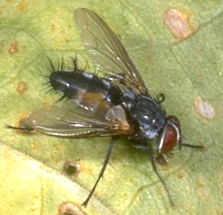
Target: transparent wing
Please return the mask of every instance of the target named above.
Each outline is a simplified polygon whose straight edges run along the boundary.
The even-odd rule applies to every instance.
[[[134,65],[130,59],[126,51],[122,45],[120,41],[114,32],[110,28],[98,15],[91,11],[87,9],[83,8],[79,8],[74,11],[74,17],[76,24],[78,30],[79,30],[87,52],[89,57],[99,73],[107,77],[111,77],[111,79],[118,82],[126,85],[131,88],[135,92],[147,94],[147,90],[142,79]]]
[[[104,136],[111,136],[128,134],[132,133],[129,125],[127,122],[125,114],[123,109],[119,106],[115,106],[109,109],[106,116],[94,113],[86,110],[80,107],[71,100],[64,101],[55,103],[49,110],[40,109],[34,112],[27,118],[23,119],[20,123],[20,129],[30,131],[37,131],[49,135],[63,137],[68,137],[79,138],[83,137]]]

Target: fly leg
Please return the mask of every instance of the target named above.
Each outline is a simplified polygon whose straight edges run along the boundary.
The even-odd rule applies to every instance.
[[[96,181],[93,187],[85,201],[81,204],[82,206],[87,207],[87,205],[95,190],[100,180],[103,176],[105,170],[109,161],[109,160],[112,150],[113,147],[115,142],[118,138],[119,137],[112,137],[111,141],[104,160],[102,168]]]
[[[171,205],[174,206],[174,203],[172,199],[166,184],[164,180],[159,173],[156,167],[155,161],[154,159],[158,159],[160,163],[160,161],[159,159],[163,159],[162,163],[163,161],[165,165],[167,162],[164,157],[160,154],[159,153],[158,158],[156,158],[154,155],[153,149],[151,145],[152,144],[147,144],[146,142],[142,141],[139,143],[135,142],[135,140],[132,140],[131,142],[133,147],[137,148],[143,151],[148,153],[150,161],[151,161],[152,168],[154,172],[157,176],[162,184],[166,192],[169,199]]]
[[[169,199],[171,205],[174,206],[174,203],[171,197],[170,193],[164,180],[159,173],[156,167],[156,165],[154,159],[152,146],[149,143],[147,148],[149,156],[152,166],[153,170],[159,179],[161,183],[162,183],[165,190]]]
[[[193,148],[199,149],[203,149],[204,147],[201,145],[195,145],[184,143],[180,144],[180,147],[179,147],[181,151],[182,146]]]

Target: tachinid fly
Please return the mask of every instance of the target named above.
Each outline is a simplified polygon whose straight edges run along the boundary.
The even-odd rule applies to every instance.
[[[112,136],[111,140],[102,169],[89,195],[82,205],[87,206],[88,203],[105,171],[114,144],[117,139],[122,138],[128,139],[134,147],[142,149],[147,152],[151,161],[153,169],[165,188],[172,204],[173,204],[165,183],[157,171],[154,159],[155,157],[164,159],[163,155],[171,152],[175,146],[182,147],[181,138],[180,124],[176,116],[167,116],[165,112],[160,106],[161,101],[154,98],[150,95],[141,77],[118,38],[106,23],[97,15],[88,9],[80,8],[74,11],[74,18],[89,57],[94,65],[97,73],[95,74],[79,71],[75,65],[74,71],[67,71],[62,68],[59,72],[52,66],[52,72],[50,76],[50,84],[54,90],[61,92],[62,96],[61,101],[56,103],[48,110],[41,109],[34,112],[27,118],[21,121],[19,129],[26,131],[38,131],[45,134],[54,136],[78,138],[102,136]],[[152,142],[156,143],[156,152],[154,152]]]

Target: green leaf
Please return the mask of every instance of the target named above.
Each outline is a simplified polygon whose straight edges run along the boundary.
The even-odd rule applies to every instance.
[[[221,214],[223,210],[222,202],[223,148],[221,143],[222,133],[223,77],[222,73],[223,57],[223,22],[222,3],[218,1],[191,2],[185,1],[172,2],[160,1],[113,1],[106,2],[100,1],[21,1],[1,1],[0,16],[0,59],[1,73],[0,77],[1,93],[1,140],[0,150],[1,186],[2,200],[0,208],[1,214],[56,214],[60,205],[67,201],[80,204],[85,200],[99,173],[109,142],[109,138],[75,139],[60,139],[39,134],[29,135],[5,128],[5,124],[18,125],[19,120],[27,116],[36,109],[49,106],[58,99],[58,95],[46,93],[49,88],[48,82],[49,70],[48,56],[56,65],[63,56],[68,67],[72,68],[72,59],[77,54],[80,68],[84,68],[88,62],[78,33],[74,25],[73,10],[78,7],[86,7],[99,14],[120,37],[122,42],[142,76],[151,93],[155,96],[162,92],[167,97],[163,105],[169,115],[176,115],[180,119],[184,142],[205,147],[203,151],[185,147],[180,151],[174,151],[174,156],[170,157],[168,167],[157,167],[164,179],[175,205],[171,207],[164,188],[152,170],[147,155],[131,147],[127,141],[119,140],[116,144],[108,167],[87,209],[81,208],[87,214]],[[73,176],[66,176],[62,169],[65,162],[80,159],[80,172]],[[87,70],[94,72],[91,64]],[[173,27],[181,36],[173,33]],[[188,24],[189,31],[183,24]],[[178,29],[177,23],[183,25]]]

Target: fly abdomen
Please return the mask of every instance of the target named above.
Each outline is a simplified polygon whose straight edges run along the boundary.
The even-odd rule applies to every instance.
[[[70,99],[76,96],[77,93],[81,90],[85,90],[88,92],[99,92],[105,94],[109,89],[109,83],[102,82],[98,77],[92,74],[85,73],[81,71],[55,71],[57,72],[52,72],[50,76],[50,83],[53,89],[62,93],[63,93],[64,97]]]
[[[93,112],[100,111],[106,112],[110,107],[116,104],[120,101],[121,91],[117,88],[109,81],[99,77],[93,74],[86,73],[82,71],[77,70],[73,71],[56,71],[51,73],[50,78],[50,83],[53,89],[62,93],[63,93],[62,98],[72,99],[79,105],[83,108],[89,110]]]

